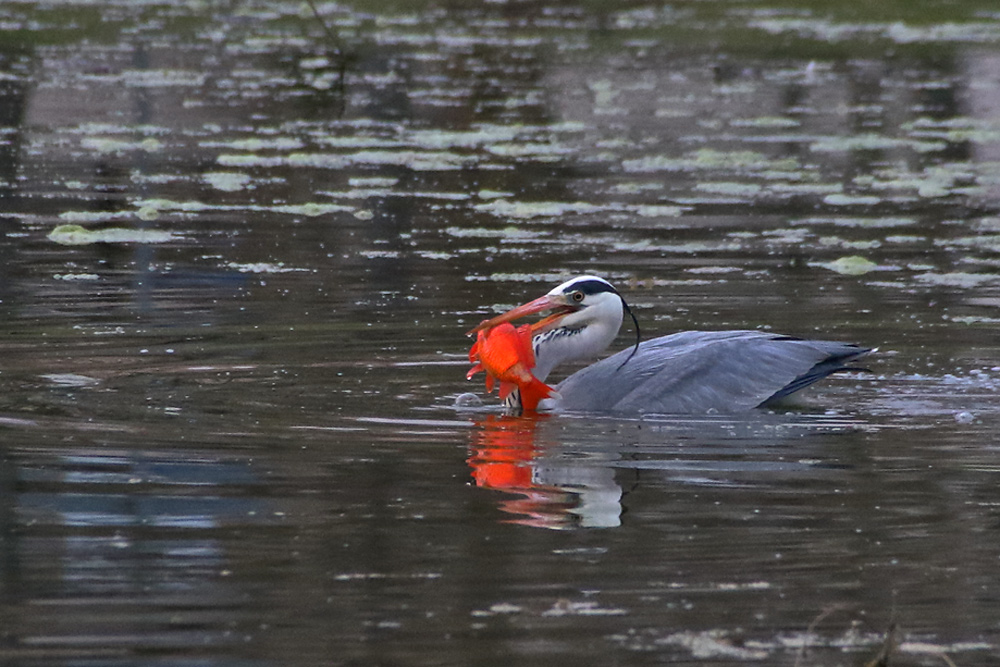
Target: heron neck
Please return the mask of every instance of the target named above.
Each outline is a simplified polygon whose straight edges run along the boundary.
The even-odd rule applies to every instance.
[[[544,382],[553,369],[562,363],[593,358],[602,353],[610,344],[618,333],[618,326],[612,327],[598,322],[578,327],[560,327],[536,336],[532,341],[536,364],[532,372],[540,380]]]

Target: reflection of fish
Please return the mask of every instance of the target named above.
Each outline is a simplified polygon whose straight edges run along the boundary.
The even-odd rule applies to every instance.
[[[535,364],[534,354],[532,348],[532,329],[530,325],[524,325],[515,329],[511,323],[504,323],[495,327],[478,332],[477,340],[470,350],[468,359],[475,364],[467,375],[467,380],[483,369],[486,373],[486,387],[488,392],[492,392],[495,379],[500,381],[500,398],[505,399],[515,387],[519,387],[522,407],[526,410],[535,410],[542,399],[554,395],[554,390],[530,373]]]
[[[553,440],[538,434],[538,429],[545,423],[546,415],[536,414],[518,418],[489,415],[471,431],[469,463],[476,486],[504,493],[498,500],[499,510],[516,518],[506,520],[523,525],[551,529],[592,528],[615,527],[621,525],[621,488],[615,480],[616,472],[610,465],[610,460],[600,457],[584,462],[578,458],[560,456],[546,457],[544,453]]]

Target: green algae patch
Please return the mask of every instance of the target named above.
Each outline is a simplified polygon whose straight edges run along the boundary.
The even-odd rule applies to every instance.
[[[226,192],[237,192],[246,189],[252,180],[248,174],[241,172],[208,172],[202,175],[203,181],[207,183],[215,189]]]
[[[179,239],[179,235],[166,231],[146,229],[108,228],[96,230],[89,230],[79,225],[68,224],[57,226],[46,236],[49,240],[62,245],[86,245],[98,243],[119,243],[124,244],[135,243],[148,244],[163,243]]]
[[[163,144],[158,140],[152,137],[137,141],[129,141],[120,139],[105,137],[84,137],[80,143],[81,147],[101,153],[120,153],[134,151],[157,152],[163,148]]]
[[[840,193],[834,193],[828,195],[823,198],[824,203],[831,206],[854,206],[856,205],[869,206],[878,204],[883,201],[880,197],[868,195],[852,195]]]
[[[571,213],[579,214],[596,212],[604,210],[603,207],[585,202],[523,202],[509,201],[505,199],[498,199],[486,203],[474,205],[474,208],[479,211],[488,212],[498,216],[520,219],[528,219],[538,217],[555,217]]]
[[[379,150],[362,150],[352,153],[317,153],[301,152],[291,153],[285,156],[265,156],[249,154],[224,154],[217,156],[216,161],[219,166],[241,168],[257,167],[262,168],[284,167],[329,169],[342,169],[352,165],[375,166],[395,166],[406,167],[414,171],[444,171],[461,169],[464,165],[476,163],[475,158],[445,151]]]
[[[942,239],[934,239],[934,246],[953,247],[974,248],[986,250],[992,252],[1000,252],[1000,235],[987,233],[981,235]]]
[[[341,212],[353,212],[355,208],[351,207],[333,204],[308,203],[299,205],[281,205],[262,208],[276,212],[309,217],[316,217],[330,213]]]
[[[816,263],[816,265],[843,275],[854,276],[864,275],[876,269],[878,265],[862,256],[855,255],[840,258],[831,262],[826,262]]]
[[[67,274],[53,274],[54,279],[68,282],[87,281],[94,281],[99,280],[100,276],[98,274],[86,273],[71,273]]]
[[[748,26],[774,34],[790,33],[803,38],[832,43],[861,38],[881,38],[897,44],[930,43],[994,43],[1000,40],[1000,32],[995,23],[979,21],[947,22],[930,25],[913,25],[901,21],[889,22],[865,22],[861,23],[843,22],[817,18],[787,18],[781,17],[749,21]]]
[[[137,70],[124,70],[119,76],[120,80],[127,86],[146,88],[175,87],[197,87],[203,85],[208,76],[205,72],[188,70],[154,69],[139,69]]]
[[[475,195],[480,199],[486,200],[497,199],[514,196],[514,193],[510,192],[485,189],[481,189]]]
[[[573,152],[570,147],[546,142],[536,142],[534,143],[517,143],[495,144],[484,147],[486,151],[499,157],[522,158],[530,157],[540,161],[554,161]]]
[[[696,184],[695,189],[700,191],[717,194],[741,197],[753,197],[761,193],[763,189],[761,185],[735,182],[709,182]]]
[[[816,152],[846,152],[862,150],[888,150],[902,148],[908,148],[918,152],[934,152],[941,151],[947,148],[947,143],[940,141],[924,141],[913,139],[904,139],[888,137],[872,133],[859,135],[843,137],[828,137],[820,139],[810,145],[810,150]]]
[[[148,199],[138,200],[133,203],[141,210],[145,210],[148,212],[159,211],[202,212],[214,208],[210,205],[195,201],[178,201],[160,198],[156,199]],[[223,207],[215,207],[220,211]]]
[[[128,211],[65,211],[59,215],[59,219],[65,223],[69,224],[78,223],[87,223],[106,222],[127,219],[132,217],[132,213]]]
[[[843,185],[839,183],[797,183],[777,182],[769,185],[767,190],[779,195],[824,195],[841,193],[843,189]]]
[[[311,269],[291,267],[286,266],[283,262],[271,263],[264,262],[252,263],[243,263],[229,262],[224,266],[242,273],[265,274],[272,274],[298,272],[309,272]]]
[[[353,177],[348,179],[348,184],[353,188],[360,188],[381,189],[390,188],[398,184],[399,179],[394,177]]]
[[[878,249],[882,244],[879,240],[859,241],[854,241],[835,236],[827,236],[818,238],[818,243],[823,246],[830,246],[859,251]]]
[[[159,210],[153,207],[144,206],[138,209],[135,214],[141,220],[149,222],[159,218]]]
[[[686,211],[690,209],[681,206],[663,205],[636,205],[629,208],[636,214],[642,217],[650,218],[667,217],[679,217]]]
[[[289,137],[274,137],[272,138],[251,138],[227,141],[207,141],[199,143],[202,147],[219,148],[252,153],[269,150],[280,151],[297,150],[302,149],[305,145],[300,139]]]
[[[927,272],[914,277],[919,281],[926,284],[937,286],[964,288],[971,288],[988,283],[994,283],[1000,281],[1000,274],[955,272],[945,273],[939,273]]]
[[[801,125],[800,121],[791,118],[781,117],[760,117],[748,119],[732,119],[729,124],[734,127],[765,128],[795,128]]]
[[[444,230],[447,235],[458,238],[488,238],[509,239],[513,240],[518,239],[532,239],[547,236],[548,233],[528,230],[515,226],[511,225],[499,229],[479,227],[471,228],[449,227]]]
[[[946,317],[949,321],[961,324],[971,325],[978,324],[984,324],[993,325],[1000,324],[1000,318],[994,318],[978,316],[961,316],[957,317]]]
[[[713,170],[741,172],[771,170],[796,172],[802,168],[794,158],[772,158],[755,151],[720,151],[712,149],[699,149],[680,158],[655,156],[623,161],[622,167],[625,172],[634,173],[643,173],[665,171],[692,171]]]
[[[908,226],[916,224],[917,220],[914,218],[902,217],[840,217],[836,218],[808,218],[792,224],[822,224],[827,223],[842,227],[846,227],[880,229],[888,229]]]
[[[194,213],[210,211],[236,211],[269,212],[312,217],[338,212],[354,212],[353,207],[336,204],[328,204],[311,202],[302,204],[288,205],[212,205],[194,200],[188,201],[178,201],[163,199],[146,199],[133,202],[139,211],[147,216],[154,216],[161,212],[174,211],[186,213]]]
[[[668,217],[677,217],[683,214],[688,208],[670,205],[635,205],[620,203],[594,204],[582,201],[570,202],[541,201],[531,202],[512,201],[508,199],[496,199],[474,205],[474,210],[490,213],[499,217],[518,219],[527,219],[545,217],[553,218],[569,214],[580,215],[598,213],[632,213],[645,218]]]

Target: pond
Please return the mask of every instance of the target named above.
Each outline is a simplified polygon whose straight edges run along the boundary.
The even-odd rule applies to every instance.
[[[1,654],[10,664],[196,665],[464,665],[681,664],[854,665],[889,656],[894,664],[986,666],[1000,659],[1000,406],[1000,16],[992,2],[866,3],[697,2],[193,3],[36,0],[0,6],[0,345],[0,582]],[[467,383],[468,328],[577,274],[604,275],[628,298],[647,338],[687,329],[759,329],[879,347],[861,370],[835,376],[810,389],[797,407],[738,415],[503,415],[479,378]],[[624,329],[612,349],[631,344]]]

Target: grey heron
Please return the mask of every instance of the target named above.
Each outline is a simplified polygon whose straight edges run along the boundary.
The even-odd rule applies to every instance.
[[[636,321],[636,344],[573,373],[555,387],[558,397],[541,402],[539,410],[635,414],[651,413],[666,414],[735,413],[765,406],[800,390],[835,372],[857,369],[848,364],[873,350],[853,344],[811,339],[754,330],[712,331],[686,331],[639,342],[638,325]],[[593,358],[603,352],[617,336],[626,312],[636,320],[621,294],[607,280],[590,274],[569,279],[541,297],[481,323],[470,334],[537,313],[551,310],[551,314],[532,326],[535,361],[534,375],[543,382],[559,364]],[[518,409],[520,400],[516,391],[508,397],[507,408]]]

